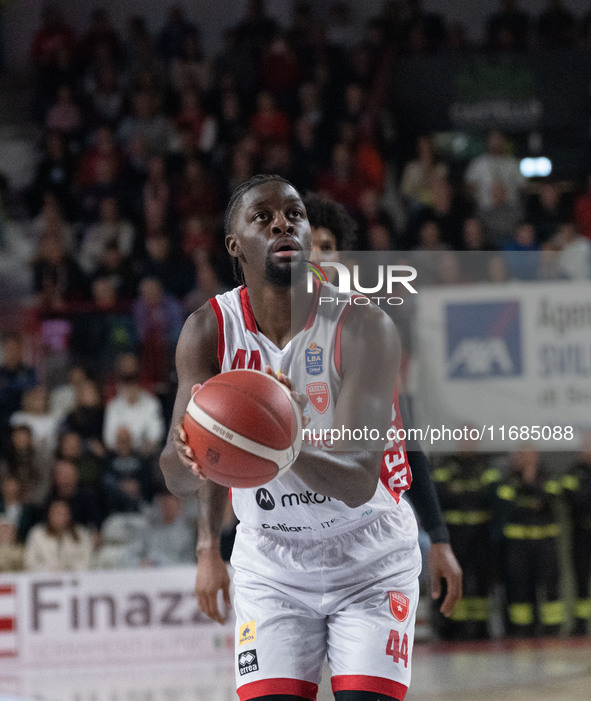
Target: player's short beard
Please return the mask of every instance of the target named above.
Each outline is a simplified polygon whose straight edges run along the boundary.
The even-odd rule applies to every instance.
[[[266,261],[265,277],[268,282],[279,287],[288,287],[292,284],[301,280],[305,274],[306,270],[306,261],[302,260],[291,266],[281,267],[277,265],[268,257]]]

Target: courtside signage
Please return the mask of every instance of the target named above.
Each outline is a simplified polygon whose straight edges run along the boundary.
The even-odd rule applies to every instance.
[[[62,664],[105,664],[147,660],[163,661],[163,654],[168,660],[213,659],[218,657],[222,649],[233,650],[234,628],[232,615],[224,626],[214,625],[199,608],[194,593],[194,566],[161,569],[65,573],[26,573],[0,576],[0,669],[17,664],[21,666],[49,667]]]

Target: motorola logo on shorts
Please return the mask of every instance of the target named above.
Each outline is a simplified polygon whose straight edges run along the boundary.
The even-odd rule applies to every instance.
[[[259,507],[264,510],[269,511],[273,510],[275,507],[275,501],[273,497],[269,491],[264,488],[259,488],[256,493],[256,501]]]

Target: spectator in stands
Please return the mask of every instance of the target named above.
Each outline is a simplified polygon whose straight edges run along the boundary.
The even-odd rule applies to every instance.
[[[98,494],[90,488],[80,484],[79,472],[76,464],[72,459],[58,458],[53,465],[52,478],[48,498],[46,502],[46,512],[48,513],[54,500],[59,500],[67,503],[73,519],[75,523],[83,525],[94,532],[98,532],[104,516],[102,506]]]
[[[527,221],[521,221],[518,226],[514,237],[507,242],[503,247],[508,269],[511,276],[519,280],[534,280],[538,278],[540,264],[539,257],[540,245],[536,238],[536,232],[533,224]]]
[[[251,131],[262,144],[275,141],[286,142],[290,137],[290,124],[286,114],[282,110],[278,108],[276,101],[272,93],[267,90],[261,90],[256,97],[256,109],[250,121],[249,126]]]
[[[37,307],[43,312],[64,311],[70,303],[80,302],[86,299],[88,294],[88,288],[87,281],[76,261],[68,252],[62,237],[50,232],[44,232],[41,237],[33,263],[33,287],[36,297],[35,302]]]
[[[353,214],[357,212],[359,207],[359,198],[364,184],[356,171],[351,148],[343,142],[339,142],[333,147],[329,167],[320,174],[316,186],[316,190],[341,203]]]
[[[17,479],[22,486],[25,498],[30,502],[41,503],[46,493],[48,479],[41,479],[48,476],[43,474],[43,462],[33,443],[33,434],[30,426],[16,424],[11,427],[7,444],[3,452],[4,458],[1,473]]]
[[[46,521],[35,526],[28,535],[25,546],[25,568],[29,571],[47,571],[51,572],[68,571],[84,571],[89,569],[93,547],[93,542],[91,534],[86,528],[75,521],[70,507],[67,501],[60,499],[54,499],[49,504]]]
[[[92,9],[90,16],[90,23],[88,29],[81,39],[79,47],[79,54],[81,59],[85,66],[94,62],[98,53],[103,55],[115,66],[121,62],[122,52],[120,37],[116,29],[114,28],[106,9],[102,7]]]
[[[376,250],[376,246],[369,245],[370,231],[375,227],[384,227],[386,238],[391,245],[383,250],[390,250],[397,240],[397,232],[395,223],[387,209],[383,206],[379,192],[375,188],[366,187],[361,193],[359,201],[358,229],[361,233],[360,240],[360,247]]]
[[[129,566],[158,567],[193,563],[195,558],[196,526],[188,522],[183,513],[183,501],[177,497],[164,490],[154,497],[154,508],[153,515],[148,528],[143,529],[138,535],[136,541],[131,543],[128,549]]]
[[[48,388],[43,384],[39,384],[24,392],[20,410],[12,414],[10,421],[11,426],[15,427],[26,426],[30,428],[33,446],[40,460],[48,458],[55,449],[57,428],[60,418],[50,412]]]
[[[200,250],[195,256],[195,266],[196,272],[194,289],[189,292],[183,300],[184,315],[188,316],[204,304],[210,299],[221,293],[227,288],[222,282],[209,253]]]
[[[0,514],[0,572],[18,572],[24,570],[24,544],[17,542],[17,531],[15,526]]]
[[[21,407],[23,393],[37,384],[36,370],[24,362],[23,345],[22,337],[17,333],[8,333],[2,339],[0,367],[0,448],[5,447],[10,429],[10,416]]]
[[[503,133],[497,130],[493,130],[488,134],[486,152],[476,157],[470,161],[464,175],[464,179],[470,196],[475,202],[479,211],[489,210],[495,203],[495,186],[503,185],[507,205],[514,206],[521,202],[521,194],[526,182],[520,171],[519,162],[517,158],[509,152],[509,145]]]
[[[483,223],[487,242],[492,248],[502,249],[513,237],[519,222],[523,217],[523,208],[521,200],[509,200],[507,188],[501,181],[497,181],[492,184],[491,191],[491,204],[478,209],[478,215]]]
[[[171,88],[178,94],[186,90],[206,91],[209,87],[211,80],[209,64],[201,47],[200,35],[195,31],[186,34],[179,46],[180,53],[171,60],[169,76]]]
[[[517,0],[498,0],[498,11],[489,15],[486,25],[486,47],[498,51],[526,50],[528,43],[529,18],[527,13],[519,8]]]
[[[69,412],[75,407],[76,402],[76,398],[81,390],[84,383],[88,378],[86,367],[78,364],[74,364],[68,369],[67,381],[50,389],[49,400],[50,412],[60,419],[64,419]]]
[[[188,159],[185,165],[182,176],[176,187],[177,192],[174,203],[175,212],[180,219],[184,219],[191,215],[206,216],[212,217],[219,214],[221,195],[219,189],[207,168],[205,159],[201,157],[193,157]]]
[[[63,84],[58,88],[55,101],[50,107],[46,115],[45,124],[46,129],[58,131],[63,134],[70,143],[74,142],[79,138],[83,123],[81,110],[74,97],[71,87],[67,84]]]
[[[74,431],[65,431],[59,434],[56,451],[56,458],[60,460],[72,461],[76,465],[80,485],[89,488],[97,494],[100,488],[104,466],[105,451],[103,447],[98,451],[93,451],[89,445],[83,440],[80,434]]]
[[[131,254],[134,243],[135,233],[134,229],[130,222],[121,218],[119,207],[116,197],[111,194],[102,198],[99,205],[99,221],[89,226],[82,239],[78,255],[78,262],[87,275],[95,273],[103,258],[105,249],[111,244],[115,244],[124,259]]]
[[[0,479],[0,517],[8,521],[14,526],[16,533],[16,541],[23,544],[32,526],[36,524],[39,518],[39,510],[35,505],[26,499],[25,494],[25,485],[15,476],[7,474]]]
[[[586,189],[576,197],[574,204],[574,213],[575,221],[579,230],[582,235],[591,240],[591,176],[586,177]]]
[[[580,234],[574,222],[566,222],[560,225],[554,237],[548,241],[544,248],[550,255],[545,257],[546,268],[544,272],[544,277],[554,277],[562,279],[579,280],[588,280],[591,276],[591,241]]]
[[[434,180],[439,177],[447,177],[448,169],[446,165],[437,158],[434,148],[432,135],[422,135],[417,138],[416,156],[404,166],[401,179],[401,192],[411,212],[418,206],[430,206],[433,200],[432,187]]]
[[[86,78],[86,95],[88,100],[89,120],[91,124],[106,124],[113,128],[119,122],[123,114],[125,96],[121,83],[121,77],[115,64],[111,62],[106,62],[97,67],[95,71]]]
[[[138,262],[137,271],[140,278],[150,277],[159,279],[166,293],[180,298],[190,291],[194,277],[194,267],[189,259],[180,254],[174,255],[170,239],[163,231],[148,235],[145,244],[145,254]]]
[[[72,214],[73,197],[72,188],[75,168],[74,161],[63,134],[55,129],[45,134],[42,153],[30,191],[29,199],[31,211],[38,211],[42,209],[44,193],[51,192],[59,205],[61,210],[67,214]]]
[[[31,231],[36,244],[39,244],[41,237],[45,234],[59,238],[62,242],[68,253],[73,253],[75,249],[75,237],[73,228],[65,218],[64,211],[58,198],[51,189],[41,192],[41,197],[42,205],[38,215],[31,221]]]
[[[564,5],[562,0],[546,0],[546,8],[539,17],[537,23],[537,31],[540,42],[543,47],[552,48],[571,46],[574,42],[576,35],[576,23],[575,16]]]
[[[132,436],[134,449],[145,455],[153,455],[159,450],[164,434],[165,428],[161,407],[158,401],[153,395],[142,388],[140,382],[140,365],[137,356],[133,354],[125,354],[119,358],[117,365],[117,393],[115,397],[107,402],[103,435],[104,443],[108,449],[115,450],[117,430],[122,426],[127,427]]]
[[[192,133],[193,143],[196,150],[206,154],[211,152],[215,145],[217,130],[215,119],[203,109],[200,93],[193,87],[184,87],[180,93],[180,108],[173,120],[173,126],[177,131],[184,128],[188,128]]]
[[[159,33],[158,38],[158,49],[165,63],[169,64],[172,60],[181,56],[184,44],[184,41],[187,36],[199,35],[196,25],[188,20],[182,7],[177,4],[173,4],[168,9],[166,20]]]
[[[157,55],[154,49],[154,41],[146,25],[146,21],[144,17],[137,14],[129,16],[126,22],[126,34],[123,40],[124,63],[128,76],[134,77],[145,67],[149,67],[155,64]]]
[[[124,149],[126,144],[134,137],[141,137],[146,143],[151,152],[162,154],[166,152],[170,144],[172,134],[171,127],[167,118],[162,112],[158,98],[153,92],[142,90],[134,93],[131,98],[132,107],[131,114],[124,118],[119,125],[117,132],[117,136]]]
[[[146,277],[139,284],[139,295],[133,306],[133,317],[140,341],[140,351],[144,381],[158,394],[164,393],[174,367],[174,351],[184,320],[181,303],[173,296],[165,293],[161,282],[156,278]]]
[[[154,483],[152,472],[152,465],[146,457],[134,450],[130,430],[125,426],[120,426],[116,432],[115,445],[113,449],[109,451],[106,458],[103,479],[108,488],[120,490],[139,503],[146,503],[151,501],[153,495]]]
[[[534,225],[536,232],[536,237],[540,244],[546,243],[555,233],[560,224],[568,219],[572,210],[570,204],[565,199],[557,182],[545,181],[540,185],[539,192],[529,200],[527,211],[527,219]]]
[[[89,148],[82,154],[78,171],[78,184],[83,188],[91,188],[104,179],[104,172],[109,171],[115,178],[122,166],[122,156],[117,146],[112,128],[106,124],[102,124],[94,130]]]
[[[60,428],[65,432],[69,431],[78,433],[83,440],[84,448],[98,455],[104,454],[102,441],[104,418],[104,408],[101,393],[98,385],[93,379],[87,378],[82,381],[75,394],[75,405],[67,415]]]

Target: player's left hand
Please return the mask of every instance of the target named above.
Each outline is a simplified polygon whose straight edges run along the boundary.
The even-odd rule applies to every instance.
[[[451,616],[456,602],[463,597],[462,584],[463,573],[450,545],[446,543],[433,543],[430,548],[428,561],[431,584],[431,596],[435,600],[440,598],[442,592],[441,579],[446,581],[446,595],[440,607],[441,613],[447,617]]]
[[[287,387],[290,391],[293,397],[299,406],[302,414],[302,424],[304,427],[309,423],[310,419],[303,414],[305,406],[308,402],[308,396],[294,390],[291,380],[280,370],[275,373],[271,367],[267,365],[265,368],[266,373],[272,376]]]

